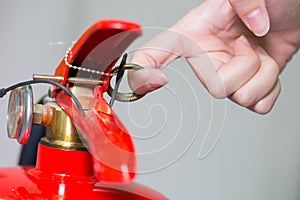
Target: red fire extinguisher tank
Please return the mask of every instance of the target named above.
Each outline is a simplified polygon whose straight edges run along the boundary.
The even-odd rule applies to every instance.
[[[61,90],[57,89],[53,91],[52,96],[61,105],[47,107],[49,112],[42,111],[37,113],[41,122],[47,126],[46,138],[42,139],[39,145],[36,166],[5,168],[0,169],[0,200],[7,200],[103,200],[162,200],[167,198],[158,192],[136,183],[132,182],[135,172],[135,153],[131,138],[109,105],[105,103],[101,93],[107,91],[109,85],[111,70],[114,65],[127,46],[140,34],[139,26],[133,23],[116,20],[105,20],[96,23],[78,40],[67,54],[56,70],[55,75],[45,78],[57,79],[60,84],[72,89],[75,96],[79,97],[80,102],[86,110],[90,110],[89,115],[84,116],[79,112],[71,113],[74,107],[70,98],[64,96]],[[18,111],[22,112],[32,105],[23,103],[14,110],[19,101],[11,104],[11,114],[14,121],[9,128],[13,131],[10,137],[17,138],[21,144],[26,143],[29,137],[29,129],[33,116],[29,115],[22,126],[16,126],[23,118],[19,116]],[[84,147],[72,122],[80,128],[80,132],[87,136],[87,143],[93,147],[91,153]],[[116,168],[109,167],[105,161],[111,161]],[[81,69],[85,69],[80,77],[76,77]],[[101,160],[95,159],[95,153]],[[73,83],[79,81],[79,86]],[[85,63],[86,57],[89,62]],[[21,94],[16,91],[15,95]],[[122,171],[125,166],[126,170]]]
[[[7,200],[11,199],[18,200],[80,200],[84,199],[91,200],[124,200],[162,200],[167,198],[161,194],[151,189],[136,183],[122,184],[100,184],[93,176],[93,162],[90,153],[86,151],[68,150],[64,150],[50,147],[40,144],[39,147],[36,167],[22,167],[4,168],[0,170],[0,200]]]

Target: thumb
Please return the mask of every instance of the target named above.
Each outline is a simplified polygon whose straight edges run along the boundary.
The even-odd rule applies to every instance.
[[[146,68],[138,71],[133,71],[128,74],[128,81],[129,85],[133,91],[137,94],[144,94],[152,91],[161,87],[167,83],[168,79],[166,75],[162,69],[173,61],[183,53],[177,51],[182,48],[178,48],[178,33],[169,29],[164,31],[135,51],[132,57],[131,63],[138,64]]]
[[[248,28],[251,31],[257,36],[261,37],[267,34],[270,28],[270,21],[267,9],[265,0],[228,0],[232,7],[243,22]]]

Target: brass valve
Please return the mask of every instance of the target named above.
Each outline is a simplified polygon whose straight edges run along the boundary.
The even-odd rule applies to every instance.
[[[36,113],[34,110],[34,123],[38,122],[46,126],[46,137],[41,139],[41,143],[48,146],[59,148],[70,149],[85,150],[85,147],[81,140],[77,131],[71,120],[63,110],[54,102],[51,102],[45,105],[35,105]]]
[[[46,137],[41,139],[42,144],[58,148],[71,149],[84,150],[86,149],[76,129],[68,115],[62,110],[60,106],[58,106],[56,102],[49,102],[45,105],[37,104],[34,105],[33,114],[33,124],[42,124],[46,126]],[[92,109],[94,102],[93,93],[93,89],[88,87],[75,86],[69,89],[75,94],[84,109]]]

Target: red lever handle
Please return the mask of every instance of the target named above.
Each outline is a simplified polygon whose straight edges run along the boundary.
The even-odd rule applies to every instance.
[[[99,21],[93,25],[88,29],[86,31],[74,45],[71,49],[69,54],[68,61],[71,65],[76,66],[83,66],[83,67],[107,73],[111,73],[110,72],[112,68],[123,53],[128,47],[137,37],[141,35],[141,27],[137,24],[131,22],[111,19]],[[64,81],[62,81],[62,84],[65,84],[68,77],[75,77],[86,76],[90,77],[91,74],[82,73],[78,73],[78,70],[70,69],[66,64],[64,58],[60,64],[55,71],[55,75],[64,77]],[[99,76],[93,79],[98,79],[106,80],[106,82],[103,86],[104,91],[106,91],[108,87],[109,77],[100,77]]]
[[[103,97],[101,87],[95,88],[95,95],[98,97],[93,110],[86,111],[86,116],[83,115],[72,101],[70,97],[64,93],[59,93],[56,98],[58,103],[70,117],[78,131],[80,132],[83,138],[88,144],[88,148],[94,159],[94,169],[96,178],[101,182],[118,183],[128,183],[134,179],[137,166],[134,144],[132,139],[125,127]]]
[[[89,149],[94,158],[94,164],[95,174],[99,181],[114,183],[126,183],[130,181],[135,177],[136,163],[135,148],[131,137],[125,127],[118,118],[111,108],[103,98],[103,92],[108,89],[110,77],[103,74],[93,74],[82,71],[70,66],[84,67],[93,70],[101,71],[105,73],[110,73],[112,68],[128,46],[141,34],[141,27],[137,24],[125,21],[115,20],[104,20],[96,23],[85,32],[69,51],[67,59],[68,65],[63,58],[54,75],[64,77],[62,84],[66,85],[67,79],[71,77],[90,78],[104,80],[103,86],[97,86],[94,90],[94,108],[86,112],[86,116],[84,116],[73,103],[70,97],[63,92],[58,90],[54,93],[58,104],[63,108],[88,144]]]

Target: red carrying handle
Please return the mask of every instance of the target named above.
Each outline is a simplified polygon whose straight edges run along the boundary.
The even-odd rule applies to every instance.
[[[103,80],[104,84],[94,89],[94,108],[85,112],[86,116],[83,116],[73,102],[72,99],[63,92],[57,89],[54,93],[57,103],[61,106],[71,119],[81,135],[88,145],[88,149],[94,158],[94,168],[97,179],[102,182],[117,183],[128,183],[135,177],[136,167],[136,159],[135,150],[132,138],[126,129],[112,109],[103,98],[103,94],[107,89],[109,85],[110,77],[103,74],[95,74],[79,71],[67,65],[64,58],[55,71],[55,75],[63,77],[62,85],[67,85],[67,79],[71,77],[90,78]],[[125,21],[115,20],[101,20],[91,26],[80,38],[69,51],[67,58],[67,62],[73,66],[82,67],[107,73],[110,73],[112,68],[128,46],[141,34],[141,27],[137,24]]]
[[[69,63],[74,66],[83,66],[90,69],[99,71],[109,73],[116,62],[128,47],[137,37],[141,35],[141,27],[137,24],[131,22],[111,19],[99,21],[86,30],[79,40],[74,44],[69,53],[68,60]],[[84,72],[79,75],[75,70],[70,69],[66,64],[64,58],[60,64],[55,71],[55,75],[65,77],[61,84],[65,84],[68,78],[74,76],[78,77],[80,75],[84,76]],[[99,79],[106,80],[106,84],[103,85],[103,90],[106,91],[108,87],[109,77],[100,76]]]
[[[61,106],[71,119],[77,129],[81,134],[83,140],[88,144],[88,148],[94,159],[94,169],[97,180],[101,182],[116,183],[128,183],[134,179],[137,166],[135,150],[132,138],[125,127],[111,108],[104,99],[102,95],[102,91],[101,87],[95,88],[95,93],[98,97],[95,103],[94,109],[85,112],[86,116],[83,116],[81,112],[72,101],[70,97],[64,93],[59,93],[56,98],[57,102]]]

